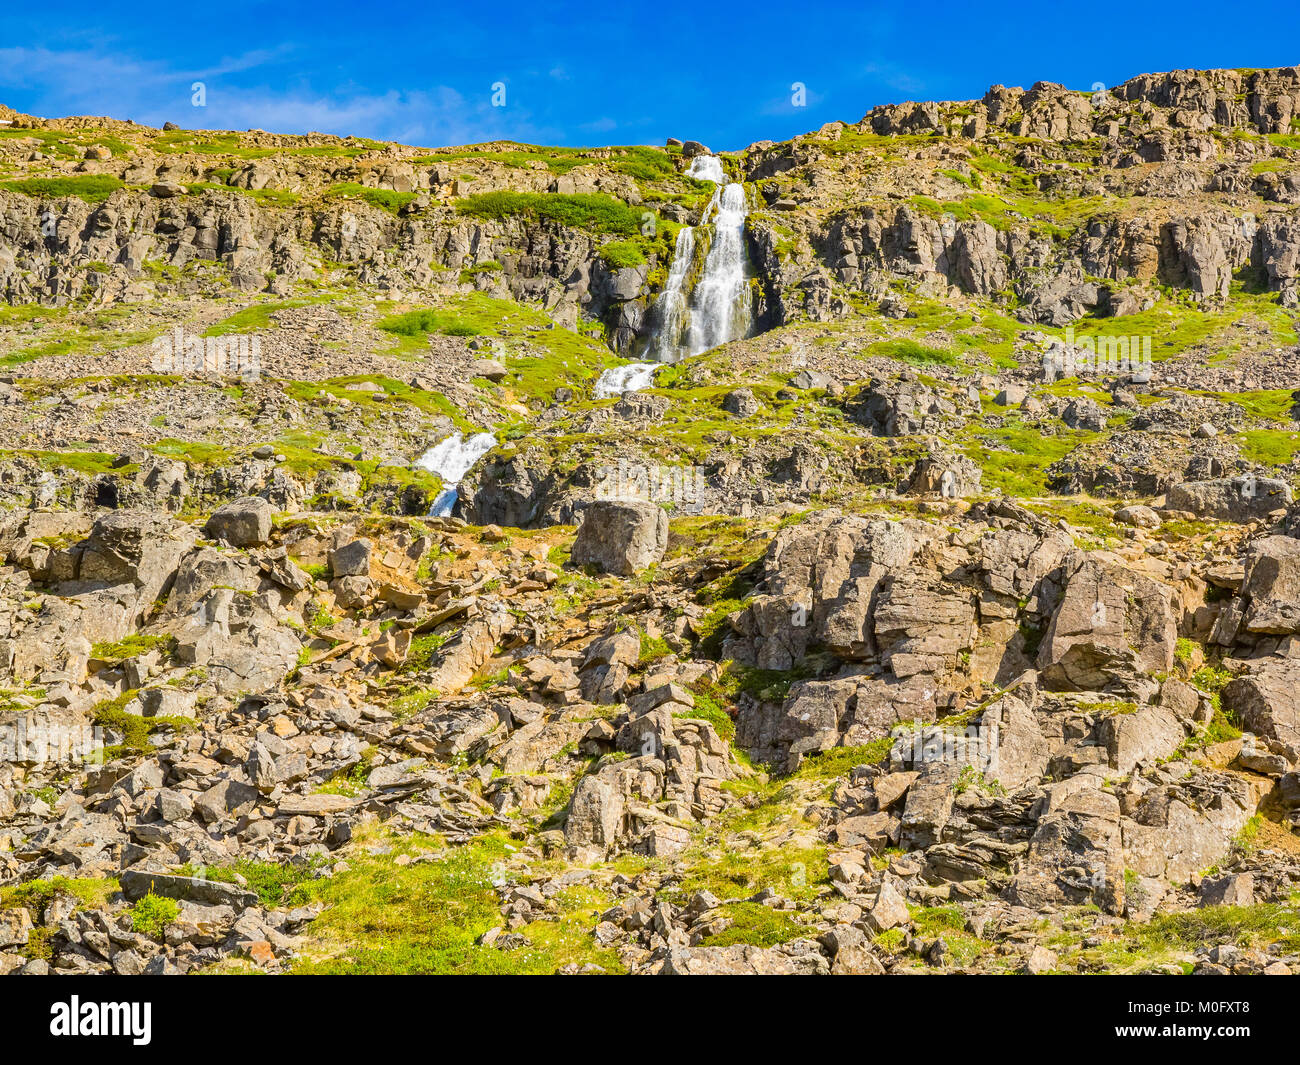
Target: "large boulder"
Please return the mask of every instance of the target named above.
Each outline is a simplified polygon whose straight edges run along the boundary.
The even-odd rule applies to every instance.
[[[934,683],[923,675],[903,680],[860,676],[803,680],[793,683],[783,704],[762,699],[743,699],[737,721],[736,741],[754,760],[784,763],[788,771],[797,768],[803,757],[839,746],[860,746],[886,737],[896,726],[917,721],[933,722],[936,711]]]
[[[1253,734],[1282,742],[1295,752],[1300,752],[1300,661],[1282,658],[1270,658],[1253,665],[1249,674],[1236,679],[1225,686],[1221,694],[1221,704],[1224,710],[1234,713],[1245,729]]]
[[[1114,713],[1101,722],[1100,737],[1107,749],[1111,765],[1122,774],[1129,774],[1140,764],[1153,763],[1173,753],[1186,737],[1183,726],[1171,712],[1163,707],[1143,706],[1131,713]]]
[[[880,593],[874,611],[874,635],[882,663],[900,679],[921,673],[944,674],[957,664],[959,654],[974,644],[976,613],[974,593],[969,589],[925,570],[907,569],[887,582]]]
[[[1040,816],[1027,852],[1004,894],[1014,904],[1033,908],[1094,903],[1110,914],[1123,911],[1124,871],[1120,805],[1116,797],[1094,786],[1078,788],[1052,802]]]
[[[1076,552],[1066,562],[1067,583],[1061,602],[1041,643],[1037,660],[1044,686],[1051,690],[1099,690],[1110,687],[1129,688],[1139,674],[1167,673],[1172,667],[1177,634],[1172,589],[1107,558]]]
[[[1249,600],[1243,623],[1247,632],[1267,634],[1285,634],[1300,633],[1300,540],[1284,536],[1268,536],[1254,543],[1246,559],[1243,592]]]
[[[1247,475],[1235,477],[1189,482],[1173,485],[1167,493],[1167,504],[1170,509],[1192,512],[1200,517],[1241,522],[1247,522],[1262,518],[1279,509],[1284,509],[1292,502],[1292,493],[1288,484],[1279,479]]]
[[[981,724],[991,746],[991,760],[986,772],[987,777],[996,781],[1008,791],[1014,791],[1027,783],[1037,783],[1046,771],[1051,756],[1051,746],[1043,735],[1031,706],[1016,695],[1007,694],[988,707],[982,715]]]
[[[877,593],[890,575],[905,572],[917,546],[909,530],[901,523],[857,517],[833,516],[780,531],[769,546],[763,565],[762,594],[756,595],[731,624],[736,636],[725,641],[724,656],[761,668],[787,670],[804,656],[810,643],[818,640],[843,658],[863,659],[874,653],[873,606]]]
[[[1259,780],[1226,773],[1203,773],[1188,781],[1155,787],[1143,795],[1131,817],[1122,821],[1125,868],[1147,878],[1181,882],[1219,862],[1232,848],[1233,840],[1253,815],[1265,789]]]
[[[467,623],[455,639],[441,648],[439,661],[429,675],[428,686],[444,696],[455,695],[468,684],[491,657],[502,638],[514,628],[514,617],[497,602],[480,601],[477,605],[478,615]]]
[[[371,541],[365,538],[358,538],[343,544],[332,551],[329,557],[331,571],[335,577],[355,576],[368,577],[370,572],[372,549]]]
[[[131,511],[118,511],[97,519],[87,539],[67,550],[74,556],[75,574],[66,574],[77,581],[101,586],[131,584],[138,588],[138,601],[150,604],[168,588],[184,555],[192,548],[196,535],[188,525],[168,517]],[[63,576],[60,565],[56,563],[51,566],[55,576]]]
[[[206,535],[215,540],[222,540],[236,547],[254,546],[267,542],[270,536],[274,511],[269,502],[259,497],[244,497],[224,504],[215,510],[205,524],[204,529]]]
[[[569,845],[585,853],[593,853],[601,857],[620,840],[624,831],[625,797],[615,780],[589,775],[579,781],[572,795],[565,824],[565,839]]]
[[[631,575],[661,560],[667,547],[669,521],[667,513],[655,503],[598,500],[587,506],[571,554],[572,561],[579,566],[593,565],[600,571],[626,576]]]

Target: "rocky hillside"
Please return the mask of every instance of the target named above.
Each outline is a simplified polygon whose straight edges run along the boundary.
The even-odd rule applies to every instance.
[[[147,128],[106,118],[43,119],[0,110],[0,973],[528,973],[1291,972],[1300,962],[1300,279],[1300,69],[1149,74],[1100,93],[994,87],[980,101],[894,104],[791,140],[719,155],[727,180],[744,189],[745,336],[667,365],[641,367],[663,327],[683,226],[708,249],[716,183],[691,175],[706,146],[418,148],[354,138]]]

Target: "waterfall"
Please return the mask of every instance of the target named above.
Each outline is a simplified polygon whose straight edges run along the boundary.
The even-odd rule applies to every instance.
[[[633,362],[624,365],[607,369],[602,372],[593,388],[593,399],[603,399],[619,396],[628,391],[638,391],[652,385],[654,373],[660,368],[660,363]]]
[[[666,284],[655,305],[655,312],[659,317],[659,325],[651,347],[651,354],[660,362],[675,362],[677,357],[676,349],[689,324],[689,307],[683,287],[693,262],[695,245],[693,227],[682,227],[677,236],[674,254]]]
[[[478,433],[465,440],[459,431],[428,450],[415,462],[416,466],[433,472],[441,478],[444,486],[431,507],[429,516],[442,517],[450,516],[459,497],[458,488],[460,482],[478,460],[499,443],[494,435],[488,432]]]
[[[694,157],[690,166],[687,171],[687,176],[695,179],[710,181],[717,185],[722,185],[725,181],[725,174],[719,157],[707,155],[700,155]]]
[[[701,278],[692,295],[692,311],[688,335],[688,345],[692,355],[747,334],[752,318],[752,309],[749,304],[746,271],[748,260],[745,246],[744,227],[747,210],[744,188],[733,182],[714,195],[714,233]]]
[[[691,177],[712,182],[717,186],[698,223],[713,228],[698,281],[689,295],[683,290],[698,257],[694,227],[683,227],[678,234],[669,276],[654,309],[658,323],[649,348],[649,355],[658,362],[674,362],[684,355],[695,355],[723,343],[746,336],[753,327],[753,312],[748,283],[750,269],[744,232],[747,204],[743,185],[726,182],[721,160],[714,156],[696,156],[686,174]]]

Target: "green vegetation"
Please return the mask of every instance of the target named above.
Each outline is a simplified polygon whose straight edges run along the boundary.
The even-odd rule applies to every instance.
[[[599,253],[602,260],[610,269],[615,270],[633,267],[644,264],[647,260],[643,246],[636,242],[630,241],[616,241],[607,243],[601,247]]]
[[[136,633],[128,636],[121,641],[94,644],[91,651],[92,657],[111,664],[116,664],[127,659],[137,657],[155,649],[161,650],[164,658],[173,653],[176,641],[172,636],[155,636]]]
[[[750,944],[762,947],[776,946],[807,934],[807,929],[796,923],[789,914],[757,903],[745,902],[733,902],[723,906],[723,913],[731,921],[730,925],[719,932],[706,938],[702,945],[719,947],[737,944]]]
[[[0,188],[34,198],[51,199],[66,197],[77,197],[89,203],[99,203],[107,200],[114,191],[125,186],[120,179],[106,175],[73,175],[61,177],[37,177],[0,182]]]
[[[702,684],[697,684],[693,692],[694,706],[688,711],[679,712],[673,716],[686,719],[696,719],[708,722],[722,739],[728,742],[733,741],[735,734],[735,722],[717,697]]]
[[[146,344],[162,332],[165,326],[152,324],[143,328],[124,329],[121,324],[133,313],[128,306],[90,310],[67,307],[51,313],[26,312],[13,314],[12,321],[31,323],[34,328],[9,341],[4,354],[0,356],[0,367],[7,368],[42,358],[65,355],[101,353]],[[175,380],[166,376],[146,373],[115,379],[127,383],[165,382]],[[147,354],[141,361],[141,370],[148,369]],[[0,316],[0,324],[7,320]]]
[[[167,925],[178,917],[180,908],[177,900],[159,896],[151,892],[136,901],[132,908],[132,927],[135,932],[159,939],[163,936]]]
[[[51,960],[53,953],[50,941],[57,930],[57,924],[48,924],[44,921],[48,906],[59,896],[70,898],[74,912],[92,909],[104,909],[110,898],[120,891],[118,880],[111,878],[74,878],[56,876],[49,879],[39,879],[0,888],[0,910],[22,907],[28,910],[36,926],[31,932],[26,946],[14,948],[22,956],[29,959]]]
[[[341,183],[329,187],[322,196],[327,199],[357,199],[395,216],[418,195],[412,192],[399,192],[368,187],[353,183]]]
[[[665,640],[661,637],[651,637],[642,631],[640,635],[640,653],[636,668],[642,670],[659,659],[669,656],[672,652]]]
[[[512,167],[529,168],[540,161],[552,173],[562,175],[584,165],[598,165],[602,168],[627,174],[643,182],[662,182],[677,177],[676,167],[666,150],[644,146],[632,146],[601,149],[599,158],[592,154],[590,149],[534,146],[521,144],[503,149],[493,148],[476,148],[433,154],[415,159],[416,164],[430,165],[461,160],[484,160],[502,163]]]
[[[501,836],[484,836],[464,845],[444,850],[439,840],[418,835],[386,839],[391,853],[375,854],[353,851],[346,871],[302,886],[294,901],[320,900],[328,907],[310,927],[312,939],[306,959],[293,967],[295,972],[324,974],[545,974],[571,963],[594,963],[611,972],[623,971],[613,952],[596,948],[590,934],[597,915],[610,901],[587,887],[569,888],[558,897],[560,921],[531,923],[519,929],[528,944],[508,952],[477,942],[485,932],[502,924],[495,884],[509,880],[508,862],[515,847]],[[401,855],[415,860],[401,866],[394,860]]]
[[[462,215],[497,221],[520,216],[538,220],[552,221],[564,226],[599,233],[633,235],[641,233],[642,212],[605,194],[579,194],[567,195],[496,191],[468,196],[456,206]]]
[[[916,936],[924,940],[942,939],[947,946],[950,963],[958,967],[968,966],[987,950],[991,949],[992,944],[966,931],[966,918],[961,908],[956,906],[910,907]]]
[[[825,847],[775,847],[750,850],[736,848],[717,850],[702,842],[693,845],[687,854],[689,860],[685,875],[671,898],[686,901],[697,891],[708,890],[725,902],[744,900],[764,888],[770,888],[783,897],[807,901],[812,900],[829,880]]]
[[[112,758],[131,751],[142,752],[151,749],[150,738],[157,731],[184,731],[193,728],[197,723],[191,718],[178,715],[163,715],[147,718],[138,713],[130,713],[125,708],[136,696],[136,690],[130,690],[115,698],[100,702],[93,707],[91,713],[92,723],[104,729],[119,733],[124,737],[119,745],[105,748],[105,756]]]
[[[558,327],[539,309],[477,292],[447,299],[438,306],[380,318],[377,327],[397,338],[399,357],[417,357],[426,351],[429,334],[460,336],[492,336],[506,349],[506,362],[511,375],[504,387],[517,398],[550,402],[557,387],[564,385],[585,393],[611,359],[608,348],[592,335]],[[461,418],[462,429],[468,426],[460,412],[443,412]],[[512,422],[518,415],[504,413]]]
[[[188,182],[185,187],[190,195],[207,191],[237,195],[249,197],[262,207],[289,207],[299,202],[299,195],[290,191],[272,188],[246,189],[215,182]]]
[[[1076,448],[1100,438],[1101,434],[1080,430],[1069,430],[1062,425],[1050,434],[1042,431],[1042,427],[1022,424],[1016,414],[1006,418],[1006,424],[995,428],[972,424],[963,428],[958,435],[966,455],[979,464],[983,472],[981,487],[984,491],[997,490],[1008,496],[1033,497],[1049,494],[1048,467],[1062,459]]]
[[[956,356],[950,351],[926,346],[910,339],[902,339],[875,344],[870,350],[869,354],[892,358],[916,366],[929,366],[933,365],[952,366],[959,365]]]
[[[299,863],[281,863],[241,858],[229,865],[199,867],[189,864],[177,869],[178,875],[189,876],[203,875],[208,880],[224,883],[240,883],[258,896],[260,903],[265,907],[300,906],[311,893],[305,886],[311,884],[321,873],[322,861],[318,858]]]
[[[1152,971],[1176,964],[1190,972],[1191,966],[1185,957],[1192,952],[1218,945],[1230,944],[1242,948],[1264,949],[1273,946],[1282,954],[1300,951],[1300,910],[1292,903],[1248,906],[1207,906],[1184,912],[1160,915],[1145,924],[1130,922],[1115,935],[1102,937],[1098,946],[1082,947],[1075,936],[1066,935],[1048,944],[1061,952],[1064,965],[1086,971],[1136,973]]]
[[[150,145],[154,150],[166,154],[190,152],[206,155],[225,155],[246,160],[288,156],[349,159],[388,147],[387,143],[361,138],[351,138],[337,144],[313,145],[292,142],[274,147],[255,147],[243,145],[243,135],[237,132],[221,133],[206,131],[174,130],[162,132],[152,138]]]
[[[453,634],[449,632],[429,632],[413,637],[410,645],[405,663],[401,666],[402,672],[415,672],[430,668],[437,653]]]
[[[316,301],[308,299],[290,300],[255,303],[245,307],[207,328],[202,335],[206,337],[212,337],[236,334],[253,334],[274,329],[274,316],[281,311],[307,306]]]
[[[804,759],[795,775],[804,778],[823,780],[837,780],[847,776],[856,765],[877,765],[886,760],[895,742],[894,736],[886,736],[862,746],[838,747],[812,754]]]

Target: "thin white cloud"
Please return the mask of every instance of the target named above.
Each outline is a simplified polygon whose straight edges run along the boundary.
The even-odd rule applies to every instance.
[[[427,146],[455,145],[498,139],[534,139],[547,132],[533,128],[528,111],[515,105],[492,107],[490,85],[472,97],[445,85],[414,92],[375,92],[347,83],[325,93],[303,83],[282,89],[235,84],[222,79],[276,65],[289,49],[262,50],[224,59],[206,68],[172,69],[167,64],[89,50],[67,51],[13,47],[0,49],[0,65],[10,86],[34,92],[33,112],[48,117],[87,113],[129,119],[156,127],[170,120],[185,128],[224,130],[260,129],[280,133],[320,132],[381,138]],[[205,107],[192,105],[192,84],[204,82]]]
[[[887,63],[872,63],[863,68],[863,74],[895,90],[915,97],[925,92],[926,83],[893,64]]]

